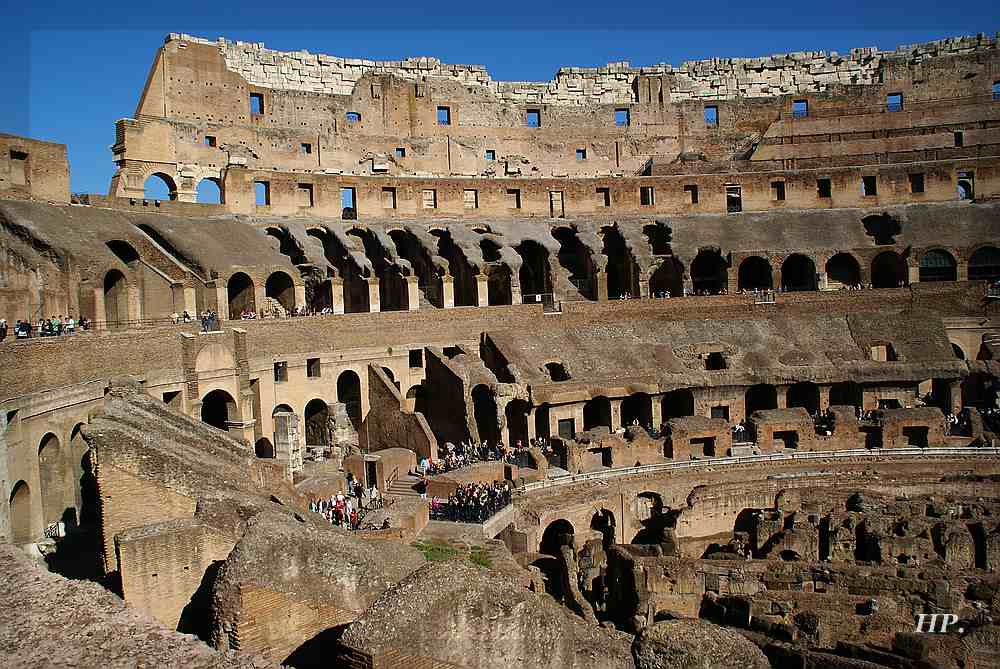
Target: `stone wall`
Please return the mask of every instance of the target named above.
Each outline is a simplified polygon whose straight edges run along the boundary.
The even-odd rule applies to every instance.
[[[369,411],[363,422],[359,431],[359,447],[366,452],[376,452],[384,449],[403,448],[413,451],[419,460],[436,458],[438,444],[423,414],[407,410],[398,390],[382,369],[371,363],[368,368]]]
[[[56,202],[69,202],[69,168],[66,145],[4,134],[0,134],[0,193],[5,197],[25,197]]]

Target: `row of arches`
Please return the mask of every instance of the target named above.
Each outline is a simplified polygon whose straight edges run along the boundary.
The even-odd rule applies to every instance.
[[[229,313],[229,318],[236,320],[240,318],[243,311],[256,311],[256,296],[257,288],[249,275],[243,272],[235,272],[229,279],[227,283],[227,294]],[[266,298],[273,298],[287,311],[292,311],[296,306],[295,285],[293,279],[285,271],[275,271],[269,275],[265,282],[264,293]]]
[[[143,186],[145,198],[151,200],[176,200],[178,196],[178,190],[175,180],[168,174],[161,172],[154,172],[147,177]],[[218,177],[206,177],[197,182],[196,189],[196,202],[204,204],[225,204],[225,199],[223,182]]]

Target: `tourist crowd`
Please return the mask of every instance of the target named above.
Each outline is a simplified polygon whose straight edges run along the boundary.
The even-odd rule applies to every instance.
[[[59,317],[53,316],[48,319],[39,319],[35,325],[26,320],[17,320],[13,327],[13,337],[17,339],[26,339],[36,337],[44,337],[70,335],[76,334],[78,328],[83,331],[90,329],[91,323],[88,319],[81,317],[76,321],[70,316],[65,317],[61,315]],[[4,341],[10,333],[10,328],[5,318],[0,320],[0,342]]]
[[[528,448],[519,439],[513,447],[508,447],[502,442],[492,444],[488,441],[480,442],[463,442],[457,445],[449,442],[438,449],[438,460],[432,461],[425,458],[420,462],[420,469],[424,475],[434,475],[441,474],[479,463],[500,461],[520,466],[527,466],[530,459],[527,453]]]
[[[949,413],[946,417],[945,433],[949,436],[971,436],[971,423],[967,414],[963,412],[959,414]]]
[[[507,482],[495,481],[491,483],[471,483],[459,486],[445,501],[434,496],[429,503],[431,519],[471,523],[482,523],[510,504],[512,497],[511,490]]]
[[[331,524],[347,529],[355,530],[362,529],[362,522],[368,511],[384,508],[383,498],[375,485],[367,489],[348,475],[348,488],[349,494],[338,493],[327,498],[318,498],[310,501],[310,511],[321,514]],[[382,529],[388,529],[389,522],[388,517],[383,521]]]

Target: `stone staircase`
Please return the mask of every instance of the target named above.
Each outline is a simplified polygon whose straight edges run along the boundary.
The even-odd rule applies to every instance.
[[[387,492],[388,495],[402,499],[419,499],[419,494],[413,487],[420,481],[419,477],[409,474],[404,474],[390,485]]]

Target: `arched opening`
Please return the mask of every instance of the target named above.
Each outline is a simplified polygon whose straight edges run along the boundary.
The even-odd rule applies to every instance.
[[[978,249],[970,256],[968,266],[968,276],[970,280],[982,280],[993,281],[1000,280],[1000,249],[990,246],[985,246]]]
[[[379,311],[396,311],[408,309],[408,284],[402,270],[393,255],[392,250],[383,245],[382,241],[375,233],[368,229],[352,228],[347,234],[360,240],[366,257],[369,261],[378,280],[379,290]]]
[[[552,294],[552,285],[548,262],[549,251],[540,244],[531,240],[525,240],[515,247],[515,251],[521,256],[522,262],[519,272],[519,279],[522,296]]]
[[[861,272],[859,263],[853,255],[842,252],[834,255],[827,262],[825,268],[827,276],[827,287],[833,289],[861,285]]]
[[[62,520],[66,507],[64,496],[65,492],[65,473],[63,463],[63,458],[58,437],[51,433],[47,433],[41,440],[38,451],[40,495],[42,504],[43,518],[43,523],[46,524]]]
[[[428,302],[439,308],[443,307],[439,273],[444,270],[435,265],[433,253],[423,245],[413,232],[403,229],[398,229],[387,232],[395,245],[397,254],[409,261],[418,278],[418,286]]]
[[[782,289],[786,291],[813,291],[817,289],[817,280],[815,263],[810,257],[800,254],[791,254],[782,265]]]
[[[81,423],[75,426],[70,435],[69,450],[69,455],[73,468],[73,476],[75,504],[79,524],[87,524],[96,519],[96,509],[97,499],[96,480],[92,469],[89,446],[83,436],[82,430],[83,424]]]
[[[471,395],[473,403],[475,425],[480,442],[489,442],[493,444],[499,443],[500,439],[496,401],[492,391],[485,384],[479,384],[472,389]]]
[[[508,439],[507,444],[510,446],[516,446],[520,441],[523,447],[528,445],[528,415],[530,410],[530,406],[525,400],[515,399],[507,404],[505,411],[507,425]]]
[[[306,258],[302,249],[289,232],[283,228],[271,226],[266,228],[265,233],[279,242],[279,252],[289,258],[294,265],[299,265],[307,262]]]
[[[615,543],[616,537],[616,520],[614,514],[610,510],[602,509],[593,515],[590,525],[590,529],[600,532],[603,538],[602,542],[606,551]]]
[[[752,256],[743,260],[740,265],[738,271],[738,288],[745,291],[773,289],[773,272],[770,263],[765,259],[758,256]]]
[[[262,437],[255,442],[255,454],[257,458],[264,459],[273,459],[275,456],[275,451],[272,443],[267,437]]]
[[[568,520],[562,519],[557,519],[549,524],[544,531],[540,542],[539,551],[544,554],[557,557],[561,555],[561,550],[563,546],[573,546],[575,530],[573,526]]]
[[[269,276],[265,284],[265,296],[276,300],[286,311],[291,312],[295,307],[295,288],[292,279],[287,273],[280,271],[276,271]]]
[[[760,410],[768,410],[777,408],[777,394],[776,389],[773,385],[767,384],[759,384],[750,387],[745,394],[745,415],[748,419],[754,412]]]
[[[563,364],[559,362],[552,362],[544,364],[545,369],[548,373],[551,381],[556,382],[560,382],[570,380],[571,377]]]
[[[128,321],[128,285],[125,275],[117,269],[112,269],[105,274],[103,284],[105,318],[108,327],[124,327]]]
[[[953,256],[945,250],[935,249],[924,253],[920,260],[919,269],[919,280],[923,282],[944,281],[957,281],[957,264]]]
[[[229,314],[230,319],[239,319],[244,311],[250,312],[255,311],[255,287],[250,277],[242,272],[237,272],[230,277],[227,283]]]
[[[648,429],[652,428],[652,406],[651,397],[645,393],[636,393],[624,399],[621,405],[621,415],[622,427],[626,427],[638,425]]]
[[[683,265],[675,258],[667,257],[653,273],[650,278],[650,295],[654,297],[676,297],[682,295],[683,289]]]
[[[559,264],[569,272],[571,282],[581,297],[593,300],[596,293],[594,283],[596,275],[592,249],[586,245],[580,240],[576,230],[568,227],[557,227],[552,230],[553,237],[561,244],[557,257]]]
[[[966,356],[962,348],[958,344],[952,343],[953,352],[956,358],[960,360],[965,360]]]
[[[272,417],[279,413],[294,413],[293,409],[289,405],[285,404],[276,405],[272,411]]]
[[[325,309],[332,309],[333,305],[333,288],[331,280],[312,279],[307,277],[305,284],[305,294],[306,304],[316,313],[321,313]]]
[[[131,267],[140,260],[140,256],[132,244],[126,241],[120,240],[110,240],[105,243],[106,247],[124,264]]]
[[[406,395],[409,409],[426,415],[428,394],[425,385],[422,383],[413,386],[409,389]]]
[[[222,182],[217,178],[212,177],[203,179],[198,183],[196,199],[197,203],[214,204],[222,204],[225,202]]]
[[[487,276],[488,284],[488,303],[490,306],[501,305],[508,305],[512,303],[511,272],[509,268],[504,264],[499,264],[489,267]]]
[[[306,445],[324,447],[329,446],[329,409],[327,403],[320,399],[312,399],[305,407],[304,413]]]
[[[156,172],[147,177],[144,183],[144,198],[151,200],[177,200],[177,190],[175,182],[171,176],[163,173]]]
[[[664,422],[671,419],[685,417],[694,415],[694,399],[692,391],[688,389],[678,389],[666,393],[662,396],[661,403],[661,409],[662,417]]]
[[[727,264],[718,249],[702,249],[697,255],[691,265],[690,270],[693,288],[696,294],[707,294],[712,295],[721,293],[726,289],[728,282]]]
[[[886,251],[873,258],[871,269],[871,283],[874,288],[889,288],[902,287],[908,285],[908,274],[906,262],[900,255],[892,251]]]
[[[643,228],[643,233],[646,237],[651,249],[653,255],[668,255],[672,253],[671,243],[672,239],[672,231],[668,226],[661,222],[657,222],[645,225]]]
[[[334,234],[324,228],[311,228],[306,231],[307,235],[320,241],[323,245],[324,255],[329,263],[335,267],[339,276],[343,281],[343,300],[345,313],[365,313],[370,311],[369,285],[363,270],[358,264],[357,260]]]
[[[453,278],[454,294],[454,306],[474,306],[478,305],[477,296],[477,282],[475,273],[465,254],[452,238],[448,229],[429,229],[429,233],[438,239],[438,254],[448,260],[449,272]]]
[[[30,490],[27,484],[23,480],[15,483],[9,499],[10,507],[11,539],[16,546],[31,543],[36,539],[35,534],[32,530],[32,511]]]
[[[874,239],[876,245],[890,245],[895,243],[895,237],[901,233],[901,226],[899,222],[888,214],[878,214],[865,217],[862,221],[866,234]]]
[[[600,229],[603,240],[602,252],[607,258],[607,289],[609,299],[615,299],[624,296],[639,297],[640,293],[639,282],[639,269],[627,242],[616,226],[606,226]]]
[[[974,189],[972,180],[968,178],[960,178],[957,182],[957,192],[959,200],[972,200],[974,197]]]
[[[228,422],[238,419],[237,405],[230,394],[226,391],[217,389],[210,392],[202,399],[201,416],[202,422],[221,430],[228,430]]]
[[[583,412],[584,430],[590,430],[602,426],[612,430],[611,406],[609,398],[602,396],[598,396],[587,401],[584,405]]]
[[[858,383],[850,381],[846,381],[833,384],[830,388],[830,406],[853,406],[859,408],[863,406],[863,393],[862,388]]]
[[[820,399],[819,388],[815,383],[809,382],[801,382],[788,386],[786,393],[786,407],[791,408],[800,407],[806,409],[811,415],[818,412]]]
[[[346,370],[339,375],[337,382],[337,396],[338,402],[343,403],[346,408],[348,416],[355,430],[360,429],[362,417],[361,386],[360,379],[356,372],[352,370]]]
[[[498,243],[488,238],[484,238],[480,240],[480,248],[485,262],[501,262],[501,255],[500,251],[501,247]]]

